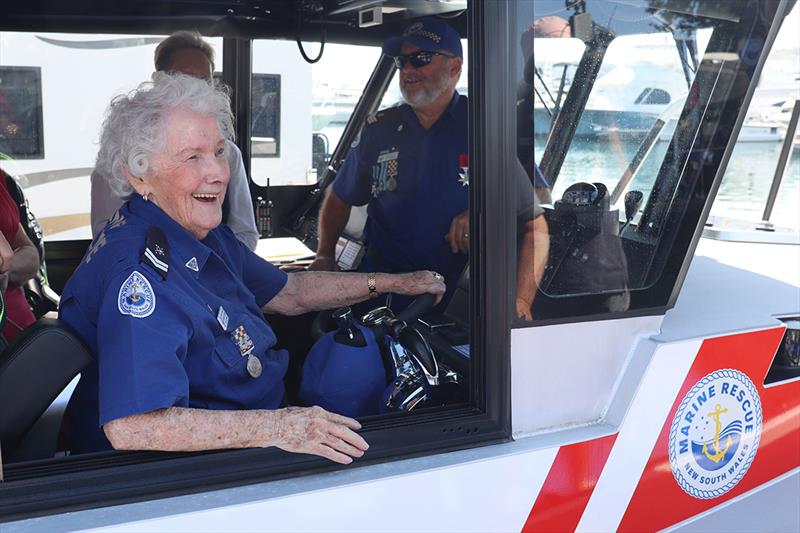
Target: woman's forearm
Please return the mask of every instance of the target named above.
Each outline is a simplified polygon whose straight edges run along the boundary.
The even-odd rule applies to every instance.
[[[396,274],[374,273],[375,292],[371,293],[370,288],[369,275],[365,273],[350,273],[315,271],[308,271],[291,274],[284,289],[264,307],[264,311],[290,315],[302,314],[306,312],[334,308],[353,304],[367,299],[374,295],[389,293],[412,295],[428,293],[439,295],[443,294],[445,289],[443,281],[431,272],[423,271],[404,274]]]
[[[368,274],[351,272],[347,273],[308,271],[294,274],[297,285],[297,290],[294,301],[296,306],[303,312],[334,308],[353,304],[368,299],[370,295]],[[393,276],[378,273],[374,275],[375,285],[375,295],[382,293],[394,291]]]
[[[261,410],[234,411],[197,409],[192,408],[173,407],[113,420],[103,426],[106,436],[115,449],[124,450],[194,451],[220,449],[262,447],[274,444],[271,440],[277,431],[277,411]]]
[[[361,457],[369,447],[365,440],[355,432],[362,427],[356,420],[314,407],[290,407],[273,410],[210,410],[176,407],[167,408],[114,420],[102,426],[111,445],[117,450],[194,451],[275,446],[290,452],[318,455],[342,464],[348,464],[356,457]]]

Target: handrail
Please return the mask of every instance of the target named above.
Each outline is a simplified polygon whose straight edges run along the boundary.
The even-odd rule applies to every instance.
[[[800,100],[795,100],[789,124],[787,129],[771,186],[765,207],[762,217],[762,224],[756,228],[765,231],[774,231],[773,225],[770,221],[770,219],[780,186],[785,173],[788,161],[793,147],[795,135],[800,117]]]

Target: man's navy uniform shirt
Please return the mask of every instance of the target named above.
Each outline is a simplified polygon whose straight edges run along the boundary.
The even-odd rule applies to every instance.
[[[469,207],[469,189],[459,181],[459,156],[466,157],[468,146],[467,99],[455,93],[451,103],[435,124],[427,130],[421,126],[412,108],[406,104],[380,111],[364,128],[338,173],[333,185],[335,193],[349,205],[368,205],[364,233],[371,251],[367,260],[368,269],[387,272],[401,272],[430,269],[443,273],[447,282],[455,282],[466,263],[467,256],[451,252],[449,244],[444,238],[454,217]]]
[[[449,291],[441,303],[445,306],[468,260],[467,254],[453,253],[445,238],[454,217],[469,208],[469,191],[462,178],[460,164],[468,162],[468,99],[455,92],[449,106],[435,124],[428,129],[423,128],[411,107],[404,104],[381,111],[368,121],[354,143],[333,184],[333,191],[347,204],[358,206],[368,204],[364,234],[370,250],[359,267],[359,271],[404,272],[431,269],[443,274]],[[519,225],[541,214],[530,182],[521,167],[517,177],[516,212]]]
[[[77,453],[111,448],[100,426],[112,420],[173,406],[213,409],[279,408],[284,398],[283,379],[289,358],[285,350],[273,350],[276,337],[260,310],[285,286],[287,275],[250,251],[222,224],[200,241],[154,205],[135,195],[117,213],[91,245],[83,261],[65,287],[60,303],[60,317],[73,327],[97,356],[97,364],[85,370],[69,404],[67,418],[71,449]],[[170,258],[166,278],[142,259],[150,227],[160,228],[165,236]],[[260,360],[263,370],[257,379],[247,372],[248,349]]]

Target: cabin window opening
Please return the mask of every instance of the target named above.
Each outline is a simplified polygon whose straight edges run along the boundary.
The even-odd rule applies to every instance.
[[[631,292],[652,286],[660,275],[660,267],[651,263],[661,240],[673,237],[640,230],[639,221],[665,163],[677,123],[711,36],[721,22],[664,11],[662,15],[684,26],[685,32],[673,33],[657,20],[659,15],[631,6],[608,13],[601,3],[587,7],[586,17],[592,17],[589,34],[572,35],[581,28],[570,23],[571,10],[538,12],[536,1],[518,1],[518,37],[523,53],[517,64],[517,154],[535,188],[547,222],[547,260],[540,277],[531,315],[533,320],[631,311],[638,305]],[[629,20],[648,21],[636,32],[626,25]],[[526,45],[533,48],[532,65],[526,65]],[[524,237],[518,237],[517,254],[525,254]],[[668,170],[673,174],[681,173],[681,165],[671,165]],[[517,265],[517,286],[526,269]],[[569,81],[567,65],[577,65]],[[530,110],[519,109],[528,98]],[[533,260],[527,272],[538,269]]]
[[[316,184],[321,177],[381,53],[380,47],[327,43],[321,60],[313,64],[306,63],[300,55],[294,41],[255,39],[252,46],[251,173],[253,182],[259,186],[275,186]],[[303,43],[309,54],[316,55],[320,43]]]
[[[743,221],[757,224],[762,222],[765,207],[785,138],[787,125],[795,100],[800,99],[800,86],[798,76],[800,72],[800,60],[797,55],[796,30],[800,15],[800,3],[796,3],[780,28],[775,43],[763,67],[758,86],[753,94],[752,100],[710,212],[715,226],[729,224],[737,229]],[[800,129],[795,134],[797,138],[785,169],[779,193],[776,198],[769,222],[782,231],[800,232],[800,217],[796,208],[800,203]],[[769,126],[769,134],[765,140],[762,126]]]
[[[326,156],[336,146],[363,91],[361,84],[366,84],[375,62],[380,58],[380,47],[329,45],[325,56],[331,59],[338,47],[339,62],[314,75],[307,63],[298,61],[287,66],[275,61],[275,57],[296,57],[295,42],[271,41],[254,47],[253,69],[258,68],[260,59],[268,58],[270,71],[252,73],[251,130],[253,145],[258,138],[274,138],[275,142],[267,157],[259,157],[258,150],[253,150],[253,177],[271,178],[271,184],[291,183],[291,179],[282,182],[269,172],[258,169],[257,165],[297,155],[289,152],[290,137],[299,132],[303,134],[303,155],[298,159],[304,166],[316,145],[324,138]],[[462,307],[458,309],[458,330],[434,339],[426,337],[437,360],[441,383],[447,386],[414,412],[425,415],[442,408],[473,412],[476,395],[471,391],[477,387],[470,355],[470,318],[467,307],[469,280],[465,274],[459,285]],[[103,95],[95,95],[92,102],[78,102],[87,109],[83,114],[99,136],[102,120],[91,121],[92,113],[102,114],[113,96],[130,90],[150,77],[150,71],[145,76],[131,76],[119,82],[120,90],[103,91]],[[120,43],[136,42],[130,55],[136,55],[136,64],[140,74],[149,69],[153,48],[162,38],[148,37],[140,39],[120,39]],[[480,433],[482,438],[491,438],[493,432],[503,437],[506,430],[495,428],[495,420],[480,420],[464,434],[469,435]],[[345,65],[353,62],[353,54],[361,54],[365,67],[362,79],[355,79]],[[467,156],[469,141],[466,121],[458,121],[465,126],[457,131],[463,146],[457,154]],[[457,90],[465,97],[467,92],[467,72],[464,64]],[[84,150],[83,168],[91,173],[91,162],[96,154],[96,148],[92,151]],[[469,190],[461,182],[454,166],[451,188],[460,192]],[[390,413],[386,418],[397,420],[397,431],[409,425],[407,416],[395,416]],[[87,48],[69,43],[61,43],[61,48],[73,50]],[[423,324],[426,334],[430,334],[441,325]],[[81,194],[88,205],[89,191],[88,179]],[[426,416],[420,416],[423,433],[433,431],[426,426]],[[73,458],[78,461],[92,461],[91,454]],[[284,85],[298,88],[291,93],[282,91]],[[288,44],[288,53],[280,53],[282,44]],[[136,456],[120,453],[121,461]],[[172,457],[165,453],[157,459],[167,461]],[[331,70],[340,71],[336,79],[329,75]],[[90,34],[89,39],[97,42],[101,36]],[[51,463],[56,471],[60,468],[59,460]],[[416,406],[416,396],[412,394],[408,400]],[[448,435],[445,439],[464,438],[458,435]],[[288,125],[291,120],[300,125],[295,128]],[[376,102],[385,95],[373,94]],[[451,161],[461,163],[461,157],[453,157]],[[303,327],[293,324],[293,333]],[[469,262],[469,254],[463,254],[464,262]],[[462,44],[466,56],[467,42],[463,40]],[[326,115],[324,107],[335,111]],[[213,77],[220,79],[222,73],[216,72]],[[223,55],[217,49],[217,59]],[[304,79],[315,83],[300,83]],[[473,351],[472,361],[478,356]],[[221,47],[221,38],[215,45]],[[398,408],[400,415],[407,414]]]

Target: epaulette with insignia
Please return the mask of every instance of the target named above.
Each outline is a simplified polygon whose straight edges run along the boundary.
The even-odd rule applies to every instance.
[[[169,249],[168,242],[162,230],[157,227],[153,226],[148,229],[145,249],[141,257],[141,262],[148,265],[161,275],[162,279],[166,281],[169,267]]]
[[[402,109],[402,104],[398,104],[378,111],[375,113],[368,115],[366,120],[367,124],[374,124],[381,121],[389,119],[393,119],[399,116]]]

